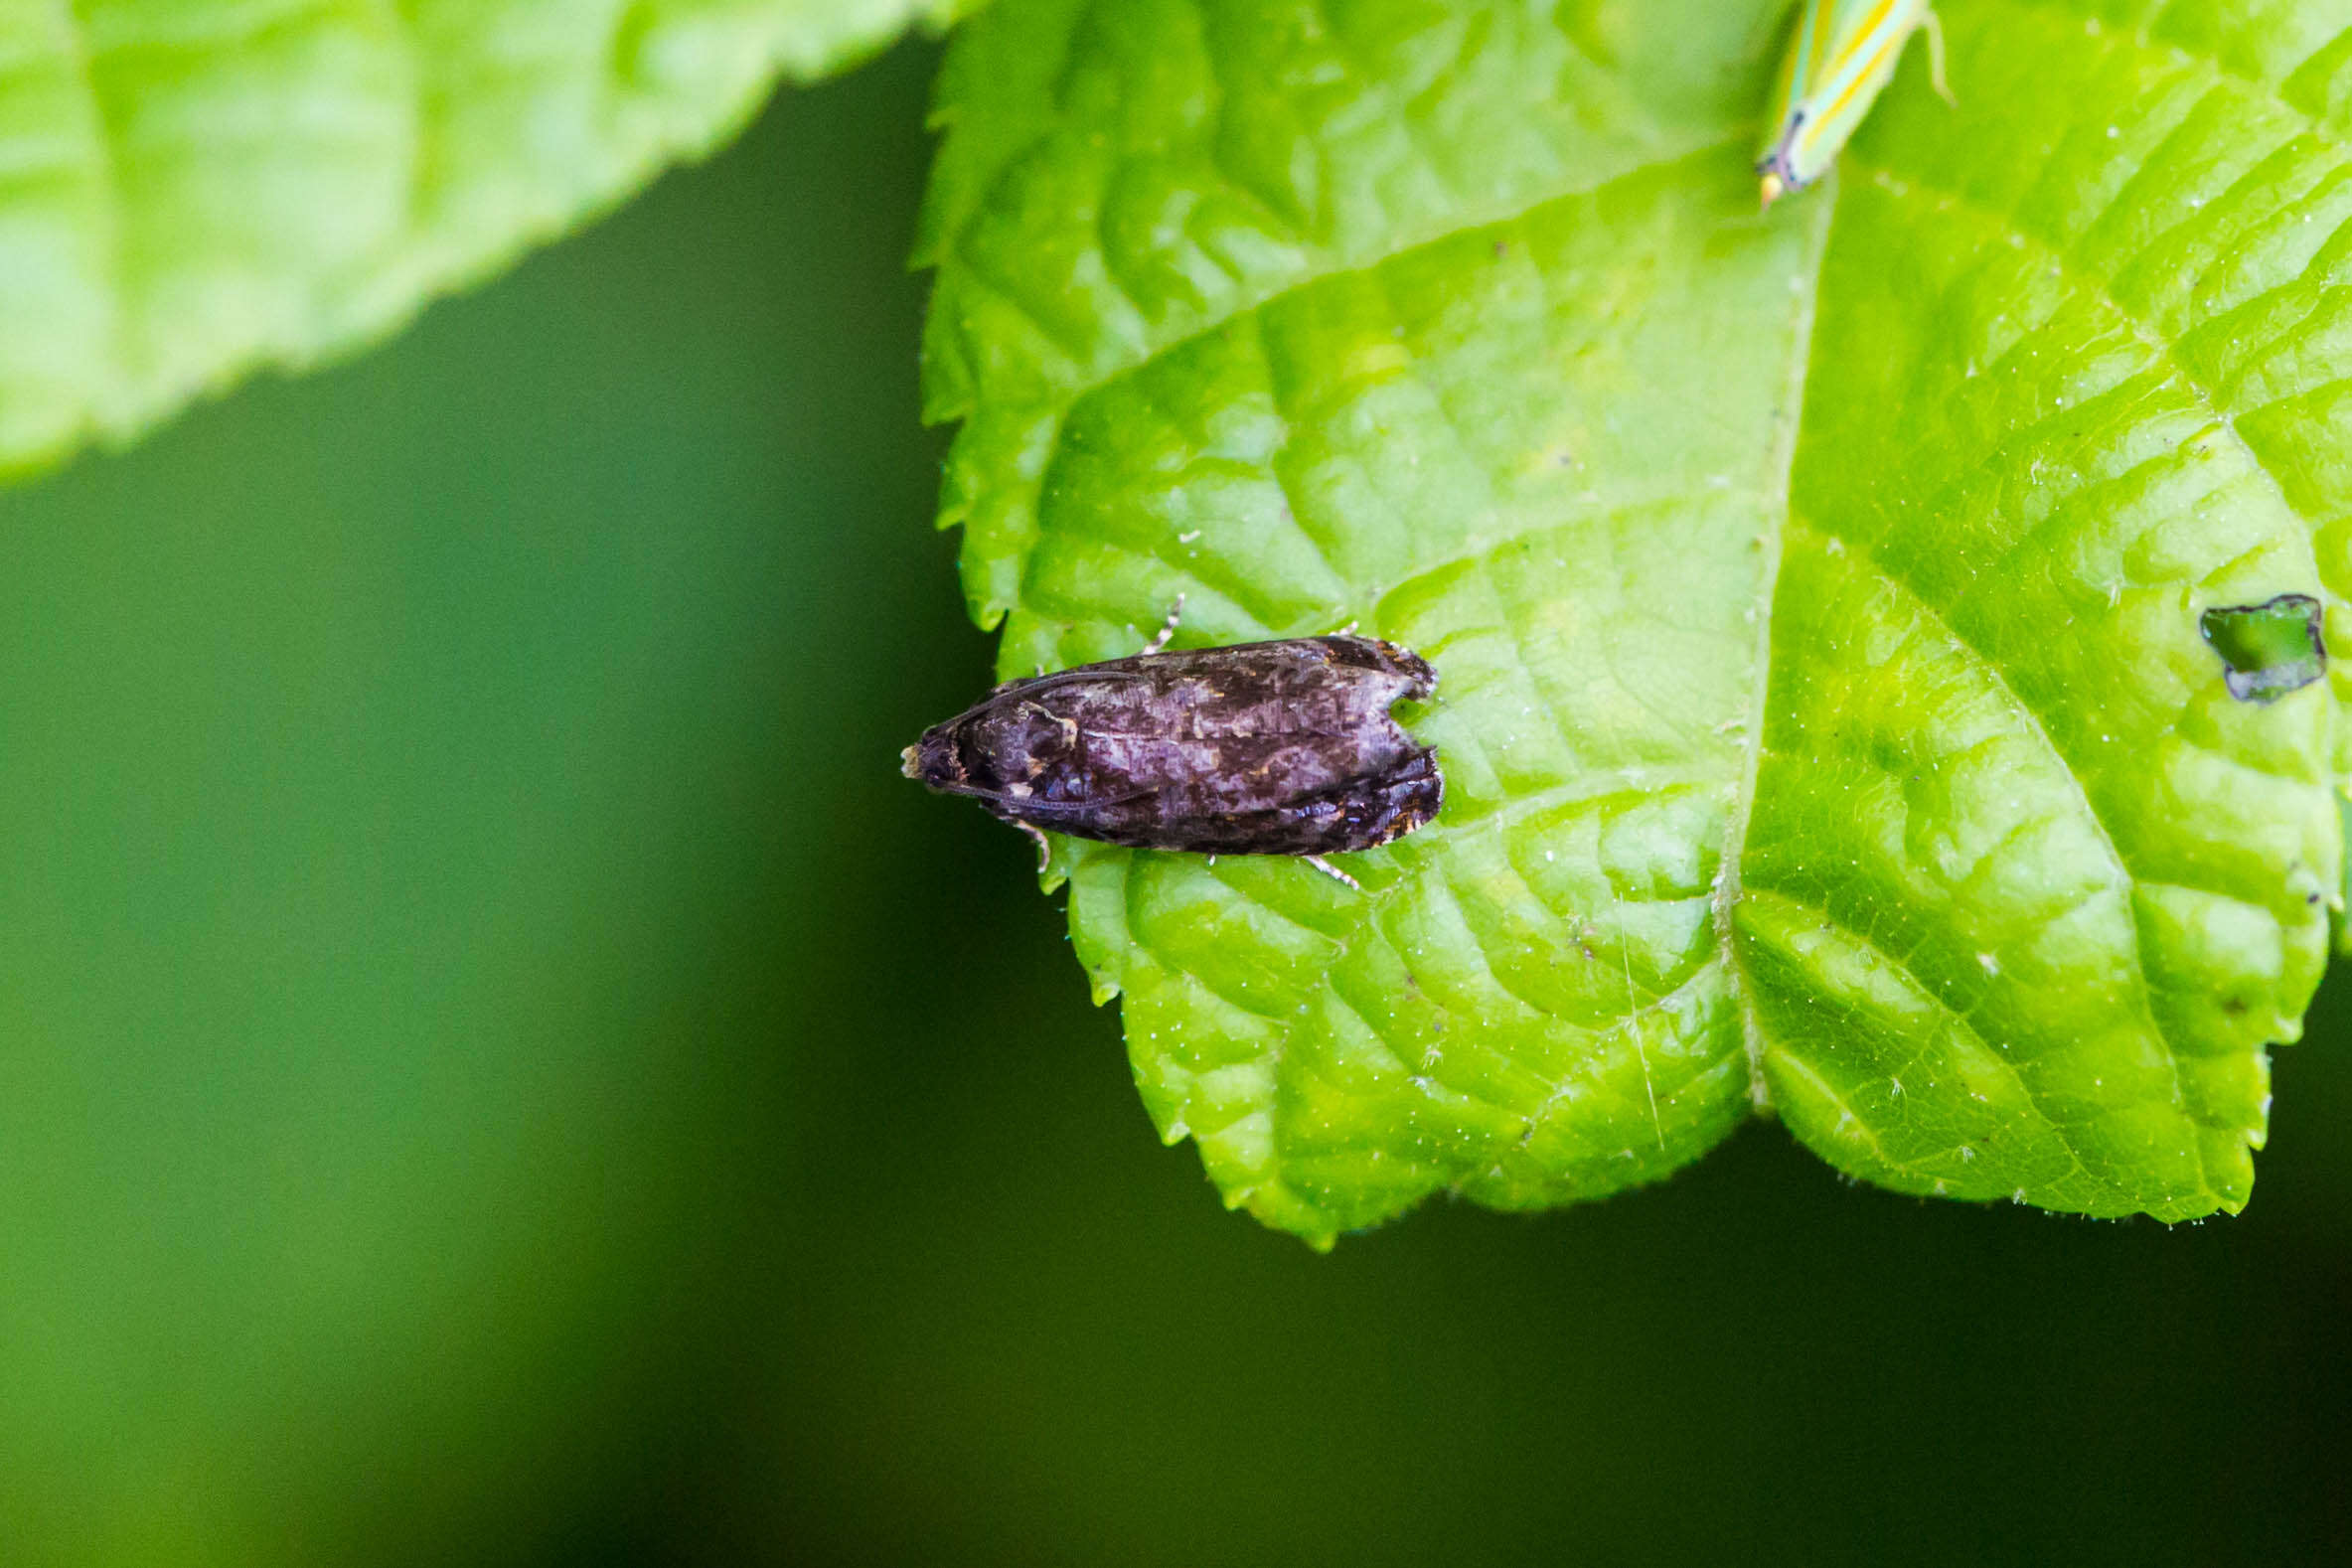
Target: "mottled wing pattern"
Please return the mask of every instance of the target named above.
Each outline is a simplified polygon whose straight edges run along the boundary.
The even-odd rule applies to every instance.
[[[1427,698],[1435,688],[1435,673],[1416,655],[1373,638],[1333,636],[1136,656],[1007,684],[968,712],[928,732],[909,760],[909,770],[936,788],[974,796],[1005,820],[1132,847],[1234,854],[1324,854],[1365,849],[1385,842],[1430,820],[1442,799],[1442,779],[1433,751],[1415,744],[1388,712],[1399,700]]]

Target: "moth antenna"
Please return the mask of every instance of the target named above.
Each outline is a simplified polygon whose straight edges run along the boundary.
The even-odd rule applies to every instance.
[[[1179,592],[1176,597],[1166,621],[1160,630],[1141,650],[1142,655],[1153,655],[1164,651],[1177,629],[1185,601],[1186,595]]]
[[[1302,857],[1306,862],[1322,872],[1335,879],[1358,892],[1362,891],[1361,884],[1348,873],[1333,864],[1319,854]]]

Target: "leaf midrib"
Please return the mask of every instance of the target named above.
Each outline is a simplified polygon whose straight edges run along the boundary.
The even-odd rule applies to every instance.
[[[1789,367],[1772,464],[1779,472],[1780,506],[1772,527],[1766,530],[1756,615],[1757,630],[1741,777],[1734,788],[1725,824],[1722,857],[1712,897],[1712,920],[1719,956],[1730,984],[1748,1065],[1750,1103],[1755,1115],[1770,1115],[1772,1107],[1765,1067],[1766,1042],[1750,977],[1739,960],[1735,915],[1742,892],[1742,862],[1761,770],[1772,673],[1772,639],[1778,583],[1794,502],[1792,487],[1795,454],[1802,434],[1822,264],[1834,219],[1837,191],[1833,180],[1814,192],[1805,213],[1809,227],[1803,286],[1793,290]]]

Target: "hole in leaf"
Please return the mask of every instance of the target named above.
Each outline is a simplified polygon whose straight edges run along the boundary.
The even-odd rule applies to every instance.
[[[2240,701],[2267,704],[2317,680],[2325,671],[2327,657],[2321,631],[2322,609],[2316,597],[2290,592],[2258,604],[2207,609],[2200,615],[2200,632],[2225,663],[2224,679],[2231,696]]]

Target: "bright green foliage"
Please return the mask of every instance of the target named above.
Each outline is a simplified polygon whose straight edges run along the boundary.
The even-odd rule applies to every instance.
[[[2198,613],[2296,591],[2323,597],[2340,648],[2352,565],[2351,7],[2284,0],[1945,0],[1955,109],[1933,96],[1917,50],[1831,179],[1760,217],[1748,160],[1787,12],[1777,4],[1375,0],[1001,0],[950,52],[924,258],[940,267],[927,374],[932,412],[963,419],[946,486],[976,614],[1004,621],[1007,674],[1132,650],[1181,591],[1190,644],[1305,633],[1355,619],[1430,656],[1445,684],[1415,730],[1441,748],[1450,798],[1433,829],[1353,861],[1360,896],[1293,862],[1064,849],[1074,941],[1102,996],[1120,991],[1138,1085],[1168,1138],[1192,1137],[1228,1200],[1319,1242],[1445,1189],[1511,1208],[1590,1198],[1667,1174],[1765,1108],[1841,1170],[1903,1190],[2180,1219],[2244,1203],[2267,1114],[2267,1042],[2290,1040],[2323,965],[2339,869],[2342,672],[2266,706],[2232,700]]]
[[[306,365],[374,338],[404,320],[429,296],[479,277],[631,192],[666,164],[715,147],[759,104],[777,76],[809,78],[883,43],[913,21],[941,22],[970,5],[957,0],[0,0],[0,472],[33,466],[92,437],[119,440],[260,364]]]

